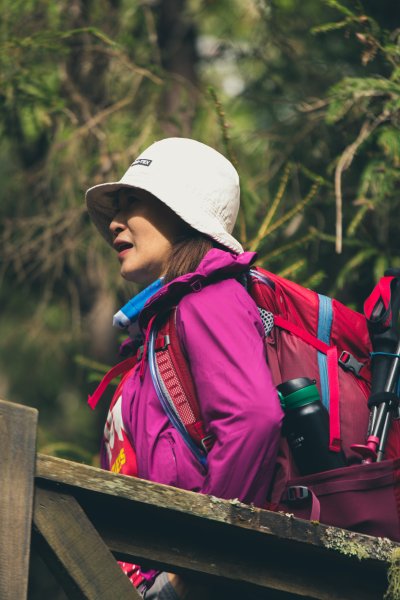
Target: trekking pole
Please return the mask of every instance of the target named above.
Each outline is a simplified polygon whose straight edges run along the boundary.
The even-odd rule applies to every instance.
[[[363,462],[367,463],[383,460],[385,447],[393,413],[399,403],[399,398],[396,392],[396,386],[400,371],[400,338],[397,325],[400,306],[400,270],[391,270],[386,272],[384,277],[375,288],[365,304],[365,312],[368,322],[368,327],[373,350],[372,355],[372,383],[370,397],[368,403],[371,411],[366,444],[353,444],[351,448],[362,456]]]
[[[393,359],[386,386],[384,391],[395,396],[389,403],[384,402],[379,408],[377,418],[377,431],[381,426],[382,430],[380,436],[379,434],[380,441],[377,453],[377,462],[383,460],[385,448],[391,420],[394,410],[398,408],[399,402],[399,398],[397,395],[397,387],[400,371],[400,340],[399,342]],[[380,418],[380,412],[384,412],[383,410],[386,405],[386,415],[382,426],[379,425],[381,418],[383,422],[383,416]]]

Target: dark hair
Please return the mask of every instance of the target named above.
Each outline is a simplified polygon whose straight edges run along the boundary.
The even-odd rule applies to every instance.
[[[202,260],[209,250],[215,247],[226,250],[223,246],[214,241],[210,238],[194,229],[189,227],[185,232],[173,245],[167,264],[167,269],[164,278],[164,283],[168,283],[174,279],[187,273],[195,271]]]

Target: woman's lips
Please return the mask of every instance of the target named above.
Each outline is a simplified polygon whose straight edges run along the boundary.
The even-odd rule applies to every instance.
[[[122,250],[118,252],[118,258],[121,259],[127,254],[132,247],[128,248]]]
[[[120,241],[122,242],[118,242],[114,243],[114,247],[117,252],[118,252],[118,258],[122,258],[135,246],[131,243],[127,242]]]

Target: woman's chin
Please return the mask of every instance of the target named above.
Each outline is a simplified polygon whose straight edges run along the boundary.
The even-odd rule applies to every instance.
[[[142,281],[140,277],[134,272],[128,271],[121,269],[120,273],[123,279],[127,281],[128,282],[140,284]]]
[[[153,282],[157,278],[153,278],[148,271],[139,270],[133,269],[127,269],[122,266],[120,272],[121,275],[126,281],[140,285],[148,285]]]

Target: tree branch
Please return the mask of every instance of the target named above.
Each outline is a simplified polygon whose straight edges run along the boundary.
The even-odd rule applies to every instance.
[[[336,208],[336,243],[335,247],[338,254],[342,253],[343,235],[342,231],[343,227],[343,210],[342,187],[342,173],[349,168],[359,148],[366,140],[376,128],[389,118],[390,112],[385,110],[371,122],[364,122],[358,135],[355,141],[346,148],[340,157],[335,172],[335,186]]]

